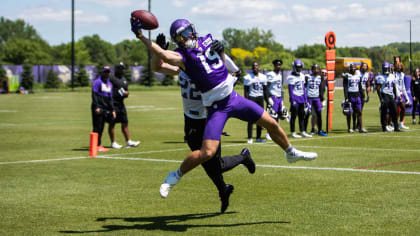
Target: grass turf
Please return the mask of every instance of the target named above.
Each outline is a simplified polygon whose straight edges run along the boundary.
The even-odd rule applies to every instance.
[[[183,141],[183,115],[179,90],[154,88],[142,91],[133,91],[126,103],[128,108],[130,133],[133,139],[143,141],[138,148],[115,150],[98,154],[113,159],[87,158],[89,137],[91,129],[90,93],[86,91],[0,96],[0,213],[0,235],[65,235],[85,233],[91,235],[106,233],[114,235],[152,235],[156,234],[225,235],[417,235],[420,231],[420,148],[420,125],[411,126],[410,132],[396,133],[380,133],[377,96],[373,94],[364,111],[364,125],[371,132],[367,134],[348,134],[344,117],[341,113],[339,105],[342,99],[342,91],[336,91],[333,128],[328,137],[316,137],[304,139],[291,139],[293,145],[304,150],[318,151],[319,158],[312,162],[287,163],[281,150],[272,143],[246,145],[246,123],[233,119],[229,120],[225,129],[231,136],[222,138],[224,156],[238,154],[242,148],[249,147],[257,166],[256,174],[250,175],[244,167],[240,166],[224,175],[226,182],[235,186],[227,213],[219,214],[220,206],[217,191],[200,166],[183,178],[167,199],[161,199],[158,193],[159,186],[170,170],[176,170],[188,152],[187,145]],[[117,124],[117,142],[124,143],[123,137]],[[109,139],[105,129],[102,142],[109,146]],[[281,120],[282,127],[290,134],[288,124]],[[23,162],[21,161],[51,160],[47,162]],[[370,167],[361,171],[354,168]],[[407,123],[411,123],[411,117],[407,116]]]

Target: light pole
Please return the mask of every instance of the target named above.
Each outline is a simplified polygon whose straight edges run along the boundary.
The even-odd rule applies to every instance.
[[[71,18],[71,55],[71,82],[72,92],[74,89],[74,76],[75,58],[74,41],[74,0],[72,0],[71,5],[72,9]]]
[[[151,54],[150,50],[147,50],[148,54],[148,86],[152,86],[152,79],[151,62]],[[148,0],[148,11],[151,12],[151,0]],[[149,29],[148,34],[148,36],[151,41],[151,32]]]
[[[411,20],[411,19],[407,21],[409,21],[409,25],[410,39],[409,45],[410,51],[409,57],[410,69],[410,76],[412,73],[412,52],[411,37]]]

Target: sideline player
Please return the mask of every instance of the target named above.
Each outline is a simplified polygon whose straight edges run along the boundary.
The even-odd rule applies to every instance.
[[[361,80],[360,76],[356,71],[356,66],[353,64],[349,64],[349,72],[343,75],[343,84],[345,101],[350,102],[352,107],[353,113],[356,113],[356,116],[353,116],[353,129],[351,127],[351,121],[352,115],[346,115],[348,132],[350,133],[354,133],[354,129],[357,129],[355,117],[357,119],[361,127],[359,131],[361,133],[367,133],[368,131],[363,128],[362,119],[362,113],[361,90]]]
[[[404,123],[404,119],[406,107],[406,104],[410,104],[410,100],[405,86],[405,81],[404,66],[401,62],[397,62],[395,66],[395,75],[399,93],[397,96],[397,103],[400,121],[399,124],[399,129],[409,129],[409,127],[405,126]]]
[[[288,83],[289,93],[290,107],[291,117],[290,124],[291,136],[295,138],[308,137],[313,137],[307,133],[305,129],[305,105],[306,107],[308,102],[307,100],[307,96],[305,84],[305,76],[302,72],[303,66],[303,62],[297,58],[293,63],[293,70],[291,74],[287,77]],[[300,135],[295,132],[295,126],[296,116],[298,116]]]
[[[264,106],[264,94],[265,88],[267,84],[267,78],[265,74],[259,72],[259,67],[260,69],[258,62],[252,62],[252,72],[244,76],[244,94],[246,98],[254,102],[263,108]],[[252,137],[253,127],[253,122],[249,121],[247,127],[248,141],[249,145],[253,143]],[[262,127],[257,124],[256,133],[256,142],[264,143],[265,141],[261,139]]]
[[[174,67],[165,67],[166,65],[153,54],[152,63],[152,67],[154,70],[163,72],[169,75],[179,75],[179,81],[181,88],[181,94],[183,103],[184,117],[184,131],[186,139],[191,151],[200,150],[202,144],[202,140],[206,123],[207,112],[202,103],[201,95],[189,78],[183,71],[172,70]],[[221,210],[222,214],[227,208],[229,204],[229,197],[234,188],[233,185],[225,184],[222,173],[232,169],[238,165],[241,164],[245,165],[251,174],[255,172],[255,164],[251,157],[249,150],[245,147],[239,155],[221,158],[221,145],[220,143],[215,156],[209,160],[201,164],[205,170],[207,174],[212,180],[219,192],[219,196],[222,202]],[[166,50],[168,46],[165,35],[160,33],[157,37],[156,42],[161,48]],[[236,74],[240,71],[240,70],[227,55],[225,55],[228,69]]]
[[[112,84],[113,88],[112,92],[115,111],[116,111],[116,119],[109,123],[108,131],[111,141],[111,148],[118,149],[122,148],[122,145],[119,145],[115,140],[115,133],[114,128],[116,123],[121,123],[121,130],[125,138],[126,142],[126,147],[128,148],[133,147],[137,147],[140,143],[140,141],[133,141],[130,139],[130,135],[128,127],[128,121],[126,108],[124,103],[124,99],[125,99],[129,96],[128,87],[128,82],[124,76],[125,65],[122,62],[115,66],[115,70],[114,75],[110,80]]]
[[[412,124],[416,124],[415,116],[417,108],[420,102],[419,103],[420,97],[420,69],[418,66],[414,71],[412,76],[411,85],[411,93],[413,97],[412,119]],[[420,123],[420,110],[419,112],[419,125]]]
[[[279,117],[282,119],[287,119],[287,122],[291,121],[289,116],[288,118],[287,110],[283,104],[284,91],[283,90],[283,80],[282,76],[281,67],[283,63],[281,59],[276,59],[272,61],[273,67],[274,67],[272,72],[267,73],[267,84],[265,94],[267,105],[267,110],[270,115],[274,119],[278,122]],[[272,140],[268,132],[265,139]]]
[[[387,121],[386,117],[387,115],[387,111],[389,110],[392,121],[394,125],[394,131],[400,131],[397,121],[397,114],[396,95],[399,94],[396,80],[394,76],[391,72],[391,65],[387,62],[382,63],[382,70],[383,74],[376,77],[376,82],[377,90],[379,99],[381,104],[380,111],[381,109],[381,123],[383,132],[391,132],[386,129]]]
[[[163,50],[160,46],[146,38],[141,31],[141,23],[136,18],[131,18],[131,22],[132,30],[145,46],[165,62],[179,70],[183,70],[190,78],[202,95],[203,104],[207,107],[208,111],[207,121],[202,144],[201,149],[192,152],[186,157],[178,170],[170,172],[159,189],[162,197],[167,197],[170,191],[179,181],[183,176],[198,165],[208,160],[214,156],[218,148],[220,141],[220,137],[226,122],[231,116],[246,121],[253,121],[267,129],[271,137],[282,149],[286,151],[286,157],[289,162],[295,162],[299,160],[312,160],[318,157],[316,153],[299,151],[291,145],[285,133],[274,119],[272,119],[265,110],[252,102],[242,97],[233,90],[233,86],[235,81],[234,77],[228,73],[224,60],[224,47],[222,43],[213,39],[211,33],[204,37],[198,37],[195,27],[188,20],[182,19],[175,20],[171,25],[170,30],[171,38],[174,40],[178,47],[175,51]]]
[[[116,117],[115,109],[113,104],[112,91],[112,84],[109,80],[110,74],[110,67],[108,66],[103,67],[101,75],[93,82],[92,89],[92,102],[91,106],[93,127],[93,132],[98,133],[98,151],[103,152],[110,150],[101,145],[101,139],[105,124],[105,122],[111,123]]]
[[[362,114],[363,112],[364,104],[369,102],[370,94],[371,73],[369,72],[369,68],[367,64],[368,63],[362,62],[360,68],[361,88],[360,94],[361,96],[361,104]],[[357,119],[356,122],[356,126],[359,131],[361,128],[359,123]],[[353,113],[353,119],[356,119],[356,115],[357,114]]]
[[[322,130],[322,116],[321,114],[322,110],[322,106],[324,87],[322,86],[322,82],[320,74],[320,67],[318,64],[314,64],[311,69],[312,71],[312,75],[307,75],[306,78],[306,85],[308,100],[308,102],[312,108],[315,114],[318,128],[318,135],[323,136],[327,136],[327,134],[323,131]],[[307,130],[307,126],[309,121],[309,117],[308,116],[305,120],[305,130]]]

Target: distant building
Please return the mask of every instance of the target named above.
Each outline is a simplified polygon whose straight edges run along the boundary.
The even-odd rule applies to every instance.
[[[369,71],[371,71],[372,67],[372,63],[371,59],[367,58],[363,58],[343,57],[337,57],[335,62],[336,62],[335,66],[336,74],[337,77],[341,77],[341,74],[348,71],[349,65],[352,64],[357,66],[357,69],[360,69],[360,66],[362,62],[368,63],[367,64],[369,68]]]

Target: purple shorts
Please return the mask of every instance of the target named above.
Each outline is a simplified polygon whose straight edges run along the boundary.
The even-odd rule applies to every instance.
[[[308,98],[308,101],[312,108],[314,110],[318,112],[320,112],[322,109],[322,104],[320,98]]]
[[[234,90],[230,95],[222,100],[213,103],[211,107],[207,107],[208,112],[207,121],[206,127],[204,133],[203,140],[220,140],[221,135],[226,122],[230,117],[234,117],[244,121],[251,122],[255,122],[259,120],[264,112],[263,108],[254,102],[244,98],[238,94]]]
[[[359,97],[351,97],[353,98],[349,98],[349,100],[352,106],[353,111],[361,111],[362,109],[361,98]]]
[[[281,97],[271,96],[271,97],[273,101],[273,106],[272,106],[275,112],[277,113],[281,113],[283,98]]]

